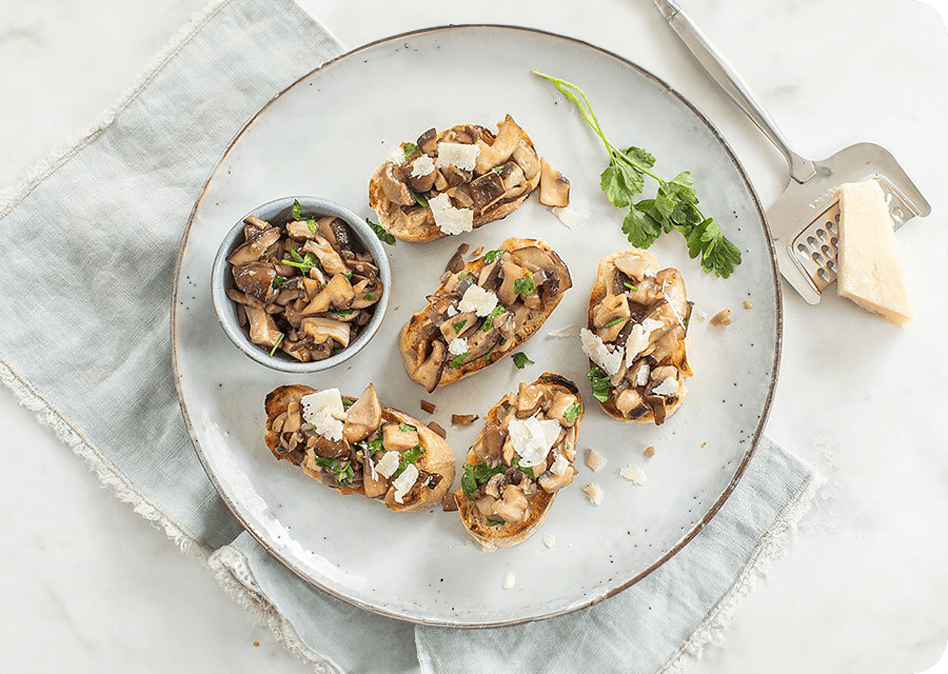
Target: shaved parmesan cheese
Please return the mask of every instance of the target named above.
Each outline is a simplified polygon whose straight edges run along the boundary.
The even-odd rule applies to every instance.
[[[435,163],[428,155],[420,155],[412,164],[411,176],[415,178],[420,178],[431,174],[435,169]]]
[[[583,223],[590,217],[590,212],[585,210],[579,209],[569,206],[563,207],[553,207],[552,210],[561,223],[570,228]]]
[[[603,491],[596,483],[590,483],[583,487],[583,492],[586,494],[587,498],[592,504],[597,506],[601,504],[603,496]]]
[[[473,230],[473,211],[469,209],[458,209],[451,205],[449,194],[443,193],[427,201],[434,217],[436,226],[443,232],[450,235],[459,234]]]
[[[343,405],[340,391],[336,388],[331,388],[308,394],[300,399],[303,419],[313,425],[313,430],[318,434],[331,440],[338,441],[343,440],[343,421],[346,415]]]
[[[550,548],[554,547],[556,543],[556,538],[554,534],[546,532],[542,534],[542,540],[545,547]]]
[[[396,502],[403,503],[403,498],[410,490],[414,485],[419,475],[419,471],[415,465],[409,463],[401,474],[392,481],[392,485],[395,489],[394,498]]]
[[[549,451],[559,436],[560,430],[560,423],[555,419],[547,419],[541,420],[532,416],[525,419],[511,419],[508,427],[509,435],[515,451],[521,458],[520,465],[526,467],[536,466],[544,462]]]
[[[604,371],[607,375],[611,376],[617,373],[621,366],[623,356],[623,352],[621,348],[614,351],[605,345],[601,338],[596,335],[587,328],[583,328],[580,332],[580,337],[584,353]]]
[[[619,471],[619,475],[639,486],[643,485],[647,480],[645,473],[639,467],[632,465],[623,466]]]
[[[549,470],[555,475],[559,476],[563,476],[570,465],[569,459],[565,456],[557,453],[554,461]]]
[[[678,380],[675,376],[669,376],[663,380],[660,384],[652,389],[652,393],[663,396],[671,396],[678,392],[680,387]]]
[[[626,343],[625,359],[627,367],[631,367],[638,355],[648,347],[651,334],[656,330],[662,328],[664,324],[660,321],[650,318],[645,318],[642,323],[634,325],[630,333]]]
[[[553,338],[561,338],[577,336],[580,334],[581,326],[577,325],[568,325],[548,332],[546,336]]]
[[[505,577],[503,583],[503,589],[509,589],[513,587],[515,583],[515,577],[513,573],[508,573]]]
[[[448,350],[451,355],[460,355],[468,352],[468,344],[467,339],[458,337],[453,339],[448,346]]]
[[[400,459],[400,453],[393,451],[386,451],[375,467],[378,473],[387,479],[397,470]]]
[[[452,165],[461,170],[466,171],[473,171],[480,151],[479,145],[471,144],[467,144],[447,142],[440,142],[437,147],[438,155],[436,165],[441,168]]]
[[[479,317],[486,317],[493,311],[498,302],[498,298],[494,293],[476,285],[471,285],[465,292],[459,303],[458,308],[461,313],[473,312]]]
[[[592,471],[596,472],[603,468],[608,462],[603,456],[593,449],[587,449],[586,460],[586,464]]]

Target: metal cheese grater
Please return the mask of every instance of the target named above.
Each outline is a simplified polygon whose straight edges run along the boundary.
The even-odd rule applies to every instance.
[[[878,144],[860,143],[845,148],[825,160],[815,161],[803,158],[793,151],[770,117],[754,98],[740,77],[673,0],[653,0],[666,19],[712,78],[783,154],[789,164],[791,181],[767,212],[781,273],[809,304],[818,304],[823,290],[837,278],[838,225],[840,213],[837,190],[841,184],[875,178],[884,191],[896,230],[913,217],[929,215],[931,207],[892,155]]]

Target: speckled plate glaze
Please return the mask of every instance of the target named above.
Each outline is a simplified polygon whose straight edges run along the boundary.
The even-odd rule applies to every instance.
[[[250,533],[276,558],[312,585],[369,611],[414,622],[463,627],[501,626],[554,616],[588,606],[633,584],[675,555],[721,507],[741,476],[761,434],[771,403],[780,351],[781,307],[772,245],[760,203],[735,156],[708,119],[666,84],[628,61],[583,42],[519,27],[459,26],[406,34],[362,47],[320,67],[277,96],[246,125],[225,152],[195,206],[180,254],[173,310],[174,365],[182,409],[197,452],[221,496]],[[317,376],[281,375],[245,358],[228,340],[213,317],[209,275],[218,243],[235,220],[258,204],[286,195],[307,194],[331,198],[368,217],[367,179],[398,142],[413,139],[428,128],[471,122],[491,127],[509,112],[530,135],[539,151],[571,179],[573,207],[591,212],[588,221],[570,230],[533,197],[514,214],[466,236],[413,245],[401,242],[388,249],[394,280],[388,313],[377,337],[349,362]],[[263,443],[264,396],[278,385],[295,382],[357,394],[373,381],[384,403],[446,428],[460,465],[480,426],[450,427],[450,413],[485,413],[501,396],[544,371],[557,372],[578,382],[589,405],[578,444],[604,454],[609,463],[596,474],[579,462],[580,474],[559,496],[541,531],[519,547],[485,553],[467,537],[455,512],[394,513],[363,497],[338,495],[285,462],[276,462]],[[550,332],[583,325],[599,258],[628,245],[620,229],[622,214],[600,194],[603,149],[574,108],[549,83],[530,74],[535,68],[582,85],[614,142],[646,147],[656,155],[659,174],[694,173],[703,211],[714,216],[743,253],[744,262],[729,280],[702,274],[678,236],[663,237],[651,249],[661,263],[682,270],[696,313],[690,325],[691,395],[681,410],[661,427],[621,423],[608,418],[596,405],[584,376],[589,369],[576,337],[551,337]],[[546,324],[522,349],[536,363],[518,371],[508,357],[477,375],[428,395],[406,376],[395,340],[402,324],[421,306],[459,242],[491,249],[508,236],[538,237],[549,243],[567,262],[575,284]],[[648,480],[638,487],[616,474],[627,463],[642,467]],[[727,306],[734,313],[733,325],[715,328],[705,319]],[[581,488],[593,481],[605,492],[601,506],[589,504]],[[420,411],[422,397],[438,404],[433,416]],[[543,546],[542,533],[555,535],[554,547]],[[508,573],[517,579],[510,589],[503,588]]]

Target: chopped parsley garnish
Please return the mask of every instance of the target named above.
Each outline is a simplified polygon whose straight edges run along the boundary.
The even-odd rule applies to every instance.
[[[271,284],[271,288],[278,288],[285,283],[287,279],[282,276],[278,275],[274,277],[274,278]]]
[[[529,358],[524,352],[518,352],[514,354],[513,353],[512,358],[513,362],[517,369],[524,369],[526,364],[535,364],[535,362],[529,359]]]
[[[297,198],[293,203],[292,210],[292,218],[297,221],[301,220],[302,214],[302,208],[300,203]]]
[[[349,407],[353,405],[356,401],[350,398],[345,397],[341,397],[342,402],[345,407]]]
[[[415,427],[405,423],[401,422],[399,424],[399,429],[404,432],[409,432],[418,430]]]
[[[468,351],[458,355],[449,361],[448,366],[453,369],[459,368],[463,363],[464,359],[468,356]]]
[[[495,348],[496,348],[496,345],[491,347],[484,357],[487,362],[489,363],[492,356]]]
[[[405,156],[407,158],[419,151],[419,149],[415,143],[410,142],[406,142],[402,144],[402,145]]]
[[[384,452],[383,439],[383,432],[381,424],[378,429],[376,437],[367,441],[366,445],[368,450],[373,456],[378,453]]]
[[[353,314],[356,311],[353,309],[349,309],[347,310],[334,310],[329,313],[331,313],[338,316],[347,317]]]
[[[427,452],[420,445],[416,445],[415,447],[406,451],[401,454],[398,467],[393,476],[393,478],[399,476],[406,469],[408,465],[416,463],[420,456]]]
[[[460,334],[461,331],[467,322],[467,319],[463,319],[456,322],[452,325],[456,334]]]
[[[390,245],[394,245],[396,241],[395,237],[378,224],[373,222],[367,218],[366,219],[367,223],[381,241]]]
[[[503,172],[504,168],[503,166],[496,166],[498,167],[494,167],[492,170],[498,174],[500,174]]]
[[[487,519],[489,520],[485,520],[485,524],[489,526],[497,526],[502,525],[505,523],[502,521],[497,521],[491,520]]]
[[[583,408],[578,401],[573,403],[570,407],[565,410],[563,414],[563,418],[567,423],[571,423],[575,422],[582,412]]]
[[[524,467],[520,465],[520,456],[515,456],[512,462],[512,467],[516,468],[532,479],[536,479],[534,472],[532,467]]]
[[[469,499],[474,500],[474,496],[479,486],[485,484],[493,475],[504,472],[509,468],[502,463],[493,469],[484,463],[477,464],[467,464],[461,477],[460,483],[462,489]]]
[[[637,292],[638,288],[634,285],[628,282],[624,282],[623,285],[634,292]]]
[[[285,335],[284,333],[280,333],[278,338],[274,344],[269,354],[270,357],[273,357],[278,347],[280,346],[284,339]]]
[[[628,319],[624,317],[618,317],[606,323],[603,327],[608,328],[623,322]]]
[[[316,456],[312,460],[317,466],[330,469],[336,476],[337,483],[341,483],[344,481],[351,480],[354,476],[354,470],[349,460],[343,461],[336,459]]]
[[[483,332],[489,332],[493,326],[493,319],[506,311],[505,307],[501,304],[498,303],[490,313],[485,318],[481,328]]]
[[[371,294],[367,294],[363,296],[363,300],[366,301],[372,302],[376,301],[377,297]]]
[[[311,218],[306,220],[306,223],[311,233],[316,234],[317,232],[316,222],[315,219]]]
[[[484,264],[490,264],[494,262],[504,254],[505,250],[503,249],[498,249],[494,250],[491,250],[484,254],[483,259]]]
[[[594,367],[588,372],[587,379],[590,381],[594,397],[601,402],[606,402],[609,397],[611,386],[609,379],[598,367]]]
[[[528,275],[514,281],[514,290],[516,294],[524,295],[528,295],[536,291],[536,286],[532,276],[533,275],[528,273]]]
[[[468,278],[472,278],[472,274],[471,273],[466,271],[463,271],[459,273],[457,278],[458,282],[460,282]]]
[[[600,176],[600,187],[614,206],[628,210],[621,228],[633,246],[646,249],[662,234],[676,230],[684,237],[690,258],[701,257],[700,263],[703,270],[726,279],[741,262],[741,252],[724,234],[713,218],[704,216],[698,207],[698,199],[690,172],[684,171],[667,182],[651,171],[656,159],[645,150],[636,147],[618,148],[607,139],[586,95],[574,84],[533,70],[536,75],[548,80],[573,103],[579,108],[586,122],[601,139],[609,158],[609,163]],[[634,198],[643,191],[646,176],[658,184],[656,197],[635,202]]]
[[[352,276],[352,272],[348,270],[345,270],[343,273],[345,277],[347,280],[351,280]]]
[[[416,192],[412,191],[412,194],[417,204],[423,207],[428,207],[428,200],[422,195]]]
[[[290,248],[290,252],[293,259],[285,259],[281,260],[281,264],[297,268],[307,274],[311,269],[319,267],[319,262],[315,255],[308,251],[305,256],[301,256],[295,249]]]

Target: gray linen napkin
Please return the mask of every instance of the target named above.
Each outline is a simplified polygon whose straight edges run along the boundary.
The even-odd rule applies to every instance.
[[[0,255],[0,380],[88,464],[115,493],[214,569],[224,588],[266,620],[286,647],[322,671],[395,672],[462,672],[493,665],[493,670],[653,672],[675,670],[714,638],[770,559],[783,550],[818,481],[809,467],[769,441],[762,442],[741,483],[724,508],[685,550],[634,587],[589,609],[568,616],[514,628],[468,631],[414,626],[369,614],[315,590],[277,563],[243,530],[225,507],[200,466],[180,416],[171,371],[169,312],[174,262],[193,201],[224,148],[243,123],[274,94],[343,49],[328,32],[290,0],[231,0],[219,3],[179,33],[136,86],[75,145],[52,156],[21,183],[0,196],[0,223],[5,239]],[[37,249],[54,265],[37,265]]]

